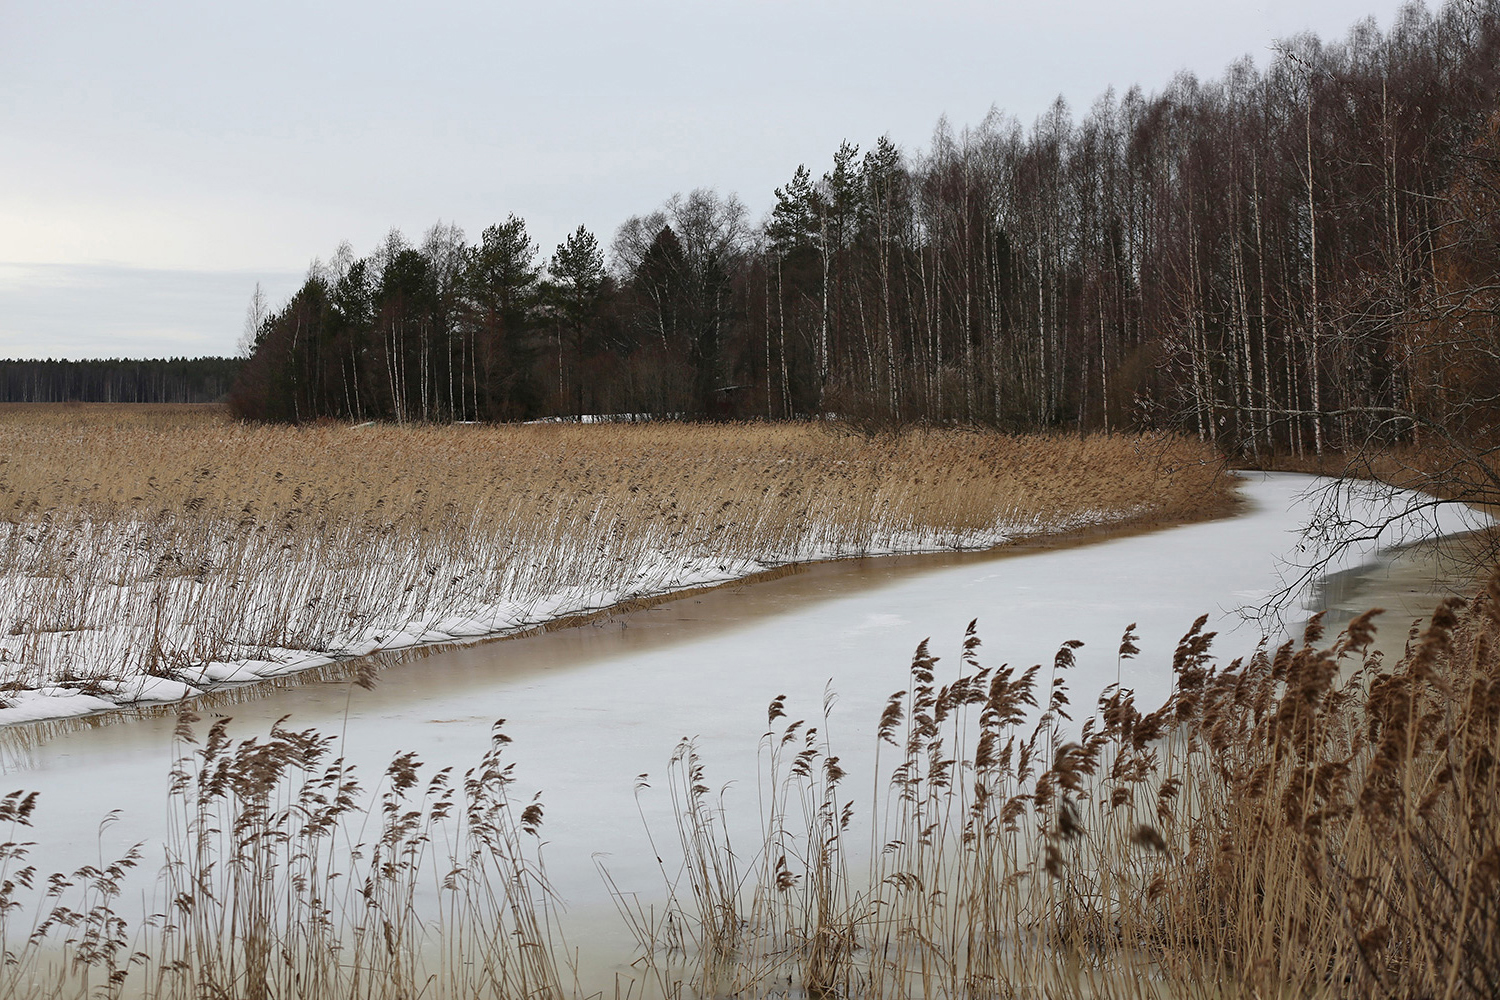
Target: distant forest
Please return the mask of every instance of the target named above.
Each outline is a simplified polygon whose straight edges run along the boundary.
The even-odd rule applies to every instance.
[[[137,360],[118,359],[73,361],[61,360],[0,360],[0,402],[213,403],[225,400],[242,364],[241,359],[205,357]]]
[[[256,419],[496,420],[593,413],[778,419],[832,413],[873,426],[955,421],[1021,430],[1173,427],[1215,441],[1230,454],[1336,449],[1373,435],[1399,439],[1423,425],[1493,435],[1500,376],[1500,0],[1455,0],[1436,12],[1408,5],[1385,34],[1365,20],[1336,45],[1306,34],[1282,42],[1264,70],[1244,59],[1210,82],[1182,74],[1161,94],[1106,92],[1079,118],[1060,100],[1028,129],[1000,112],[960,131],[941,121],[927,149],[903,151],[883,137],[865,152],[846,141],[823,169],[796,168],[758,226],[735,197],[699,189],[622,224],[608,248],[582,227],[545,258],[517,216],[485,229],[475,243],[441,222],[414,245],[396,231],[366,258],[344,245],[281,308],[252,311],[253,351],[230,398],[237,414]]]

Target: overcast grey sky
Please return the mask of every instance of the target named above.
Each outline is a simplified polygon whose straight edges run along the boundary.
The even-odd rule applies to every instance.
[[[1399,4],[1391,0],[1208,2],[1197,0],[1010,2],[847,0],[635,0],[631,2],[262,2],[0,0],[0,358],[232,354],[257,279],[278,303],[294,290],[309,261],[348,240],[364,254],[394,225],[416,240],[437,219],[456,222],[475,240],[483,226],[519,214],[546,252],[581,223],[608,243],[618,224],[696,186],[737,193],[757,219],[800,162],[821,173],[844,137],[866,148],[884,132],[907,150],[923,148],[942,114],[957,128],[977,124],[994,105],[1029,123],[1060,94],[1080,113],[1107,87],[1160,90],[1182,69],[1209,78],[1246,53],[1264,67],[1275,39],[1307,30],[1338,40],[1363,16],[1387,29]]]

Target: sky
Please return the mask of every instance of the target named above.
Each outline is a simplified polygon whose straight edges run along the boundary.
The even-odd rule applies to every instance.
[[[1263,0],[1247,3],[1188,0],[1031,0],[716,0],[387,2],[383,0],[263,0],[257,3],[0,0],[0,357],[153,357],[233,353],[257,282],[276,305],[293,293],[314,257],[328,257],[345,239],[365,255],[395,226],[415,242],[436,221],[457,223],[474,243],[485,226],[518,214],[546,255],[580,224],[608,245],[619,224],[695,187],[737,194],[758,220],[800,163],[821,175],[842,139],[867,148],[884,133],[909,152],[924,148],[941,116],[960,130],[998,107],[1028,125],[1060,95],[1080,115],[1108,88],[1159,91],[1181,70],[1211,79],[1243,55],[1264,67],[1276,40],[1308,30],[1335,41],[1366,16],[1388,29],[1399,5],[1395,0]]]

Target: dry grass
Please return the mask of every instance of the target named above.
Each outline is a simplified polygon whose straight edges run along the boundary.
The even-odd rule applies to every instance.
[[[850,793],[840,788],[841,770],[825,739],[799,721],[787,725],[782,698],[770,704],[763,841],[751,853],[732,845],[703,769],[690,744],[678,749],[678,820],[688,887],[672,926],[691,928],[685,944],[635,920],[655,982],[680,985],[687,996],[766,995],[775,984],[799,984],[809,997],[1490,997],[1500,995],[1500,582],[1499,569],[1471,608],[1454,599],[1441,605],[1392,670],[1366,655],[1378,611],[1362,615],[1327,649],[1315,619],[1300,649],[1292,644],[1217,668],[1200,619],[1177,647],[1171,700],[1143,715],[1127,690],[1108,688],[1083,726],[1068,725],[1066,677],[1075,644],[1064,644],[1050,668],[982,668],[972,625],[959,670],[943,684],[925,647],[917,649],[908,690],[893,695],[880,721],[879,735],[899,756],[870,804],[875,821],[869,873],[851,867]],[[1127,630],[1119,655],[1134,655],[1134,637]]]
[[[506,738],[497,722],[488,754],[459,779],[447,768],[425,776],[413,754],[399,754],[386,770],[377,795],[362,788],[351,767],[333,755],[334,738],[275,725],[266,740],[230,741],[221,718],[199,746],[191,714],[179,722],[180,755],[171,775],[173,830],[157,880],[160,909],[136,922],[122,917],[121,887],[142,858],[138,848],[117,861],[43,879],[26,862],[30,844],[23,842],[36,802],[20,793],[0,800],[0,820],[11,837],[0,849],[0,996],[37,998],[141,996],[165,1000],[301,998],[563,997],[566,969],[559,964],[552,899],[540,861],[541,803],[512,801]],[[418,902],[424,891],[437,899],[425,909]]]
[[[163,677],[199,685],[239,674],[204,667],[247,658],[288,658],[288,651],[358,652],[400,641],[474,635],[789,561],[882,551],[987,545],[1002,539],[1104,521],[1195,516],[1224,507],[1230,487],[1202,446],[1170,438],[1037,436],[1020,438],[952,429],[868,438],[810,425],[313,426],[296,428],[237,424],[214,407],[12,406],[0,408],[0,648],[12,689],[57,685],[128,700],[119,677]]]

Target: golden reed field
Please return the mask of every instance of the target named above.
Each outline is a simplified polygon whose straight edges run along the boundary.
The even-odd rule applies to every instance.
[[[81,512],[102,519],[195,515],[264,521],[313,513],[371,523],[441,527],[455,515],[500,514],[556,523],[556,510],[607,506],[633,523],[665,516],[724,530],[739,544],[763,546],[798,532],[786,522],[812,516],[851,536],[882,518],[944,533],[988,529],[1000,517],[1030,518],[1043,527],[1082,515],[1148,508],[1158,517],[1190,516],[1225,497],[1215,453],[1196,443],[1166,437],[1045,435],[1015,436],[969,430],[934,430],[868,437],[812,424],[716,424],[360,425],[329,423],[300,427],[235,423],[216,406],[76,404],[0,404],[5,516],[10,520]]]
[[[1231,488],[1210,448],[1174,437],[1049,435],[1022,437],[955,429],[866,437],[819,425],[644,424],[269,426],[236,423],[214,406],[12,405],[0,408],[0,652],[10,691],[50,689],[119,700],[181,696],[181,685],[250,679],[245,659],[273,672],[278,661],[483,634],[685,586],[712,583],[794,561],[892,551],[984,547],[1012,538],[1096,524],[1196,517],[1226,509]]]

